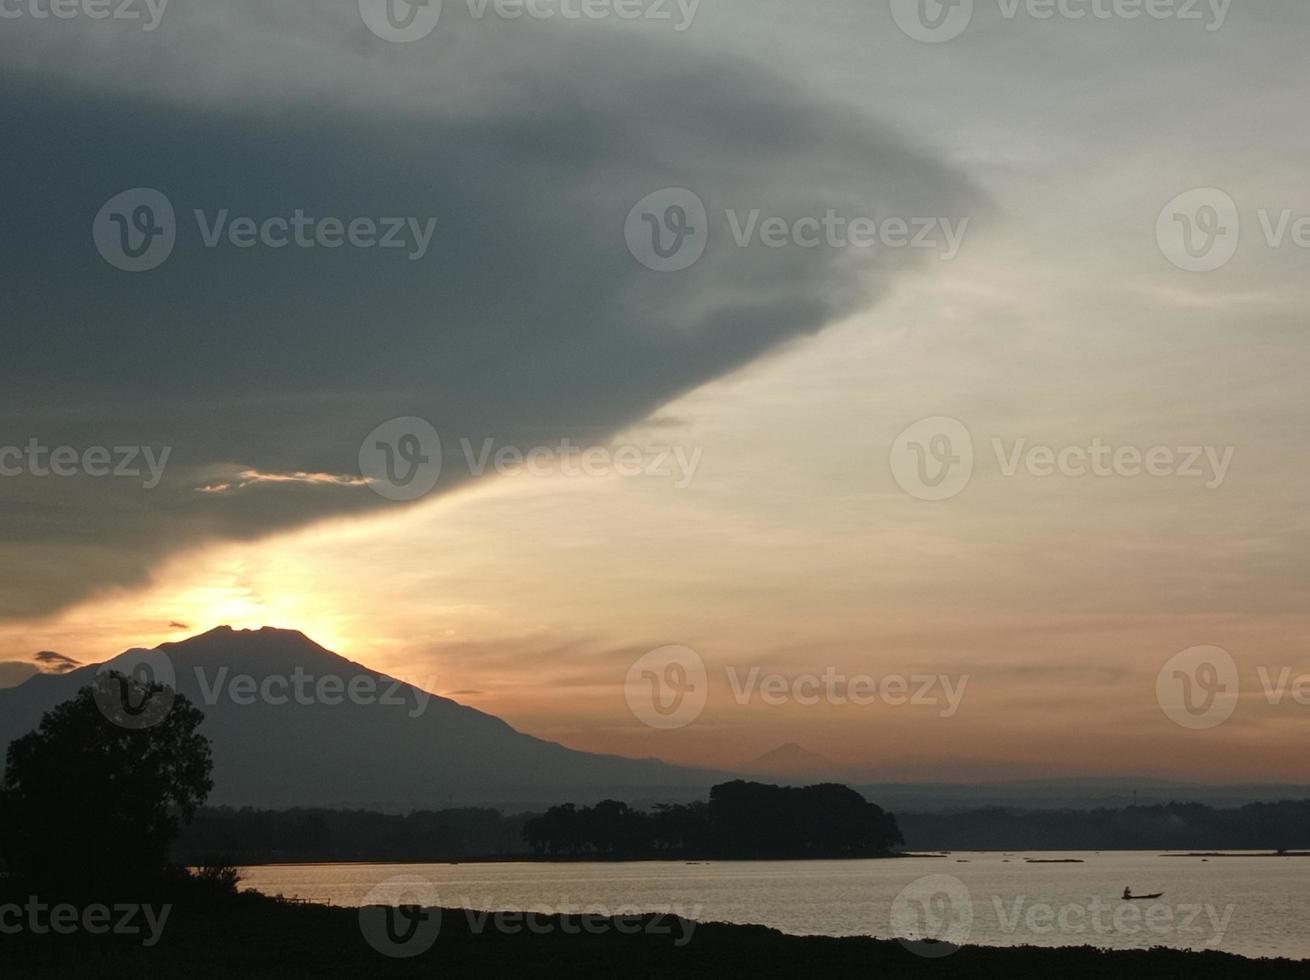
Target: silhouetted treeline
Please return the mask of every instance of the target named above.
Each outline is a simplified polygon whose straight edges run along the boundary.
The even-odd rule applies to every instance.
[[[536,855],[561,857],[643,858],[660,857],[760,858],[857,857],[887,854],[901,840],[895,818],[847,787],[831,783],[795,789],[738,781],[714,786],[708,803],[657,806],[652,812],[637,811],[620,802],[606,801],[591,807],[557,806],[526,824],[525,836]]]
[[[221,808],[203,808],[183,833],[177,847],[177,859],[191,863],[219,858],[239,865],[275,862],[366,861],[424,862],[519,856],[619,858],[666,857],[757,857],[866,856],[887,853],[900,840],[894,817],[844,786],[826,785],[798,789],[739,782],[714,787],[709,803],[659,806],[647,813],[610,800],[591,807],[559,806],[543,814],[504,815],[494,809],[476,808],[416,812],[403,816],[367,811],[319,809],[266,810]]]
[[[473,808],[414,812],[404,816],[367,811],[319,809],[266,810],[219,808],[201,808],[192,824],[183,831],[178,847],[179,859],[190,863],[216,857],[238,864],[289,862],[362,861],[434,862],[526,853],[522,829],[532,814],[504,815],[495,809]]]
[[[711,803],[664,805],[645,812],[611,801],[591,807],[561,806],[542,814],[504,815],[493,809],[422,811],[401,816],[365,811],[299,809],[284,811],[206,808],[181,833],[177,858],[192,865],[213,858],[236,863],[347,861],[425,862],[537,855],[553,858],[714,858],[856,856],[886,853],[903,833],[905,849],[913,851],[958,850],[1310,850],[1310,801],[1254,804],[1238,809],[1217,809],[1196,803],[1081,811],[1029,811],[992,808],[958,812],[890,815],[841,786],[788,790],[736,782],[714,789]]]
[[[1172,804],[1084,811],[1025,811],[994,808],[945,813],[899,815],[908,850],[1190,850],[1310,850],[1310,800],[1252,804],[1236,809],[1217,809],[1201,804]]]

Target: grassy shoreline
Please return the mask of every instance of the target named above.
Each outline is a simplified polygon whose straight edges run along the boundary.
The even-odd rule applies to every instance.
[[[664,863],[696,865],[774,862],[867,861],[911,858],[920,859],[943,859],[959,855],[1000,855],[1017,857],[1028,854],[1071,853],[1066,848],[1035,848],[1019,851],[992,849],[961,849],[933,852],[929,851],[901,852],[865,857],[834,857],[760,858],[663,856],[644,857],[578,856],[496,855],[454,858],[417,857],[412,859],[329,859],[319,860],[277,859],[242,861],[238,863],[240,868],[284,867],[457,865],[534,864],[631,864]],[[1139,854],[1169,858],[1310,858],[1310,852],[1192,852],[1184,853],[1162,852],[1155,848],[1118,849],[1110,853]],[[1028,859],[1028,863],[1085,863],[1084,859],[1061,859],[1057,861]],[[1085,853],[1101,853],[1089,849]]]
[[[414,958],[398,959],[381,954],[364,938],[359,910],[279,901],[251,893],[206,912],[176,908],[157,946],[150,948],[124,937],[9,935],[0,937],[5,977],[220,977],[224,976],[419,977],[644,977],[653,978],[768,977],[997,978],[1057,975],[1063,980],[1128,976],[1137,980],[1305,977],[1308,964],[1289,960],[1254,960],[1223,953],[1168,950],[1110,951],[1091,948],[967,947],[937,959],[916,955],[897,941],[788,936],[766,927],[684,922],[671,916],[635,916],[612,919],[578,916],[540,916],[537,931],[490,929],[487,918],[457,910],[443,910],[430,946]]]

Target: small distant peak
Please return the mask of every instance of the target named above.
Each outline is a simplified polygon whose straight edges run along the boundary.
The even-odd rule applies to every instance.
[[[809,750],[795,742],[789,742],[781,745],[760,756],[756,761],[763,761],[784,758],[803,758],[809,760],[827,760],[818,754]]]
[[[292,637],[307,641],[310,639],[303,631],[295,629],[269,626],[265,626],[260,628],[258,632],[263,635]]]
[[[208,637],[261,636],[269,638],[282,636],[309,642],[309,637],[299,630],[269,626],[264,626],[257,629],[237,629],[229,625],[220,625],[188,639],[197,640]]]
[[[268,626],[251,629],[238,629],[228,625],[222,625],[186,639],[162,644],[159,649],[190,664],[202,666],[208,663],[215,667],[228,666],[234,669],[273,671],[293,670],[295,666],[317,664],[322,668],[330,660],[334,666],[346,661],[338,655],[317,643],[301,631]]]
[[[812,778],[831,771],[833,764],[831,760],[796,743],[790,742],[779,746],[746,763],[748,770],[760,773],[781,776],[804,775]]]

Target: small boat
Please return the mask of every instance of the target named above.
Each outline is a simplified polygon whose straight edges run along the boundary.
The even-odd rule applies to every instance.
[[[1164,893],[1154,893],[1156,894],[1142,895],[1125,894],[1122,900],[1129,901],[1153,900],[1163,897]]]

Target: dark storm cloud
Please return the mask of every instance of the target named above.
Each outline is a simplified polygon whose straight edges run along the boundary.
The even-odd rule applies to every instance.
[[[53,651],[40,651],[32,657],[30,661],[0,661],[0,689],[17,686],[39,673],[56,674],[70,673],[82,664],[78,661]]]
[[[412,414],[433,421],[449,448],[461,438],[527,447],[563,438],[604,439],[678,396],[866,304],[911,254],[732,247],[724,208],[801,217],[834,208],[853,215],[969,215],[974,195],[959,175],[870,122],[683,40],[655,42],[617,31],[520,24],[485,25],[459,45],[435,42],[426,55],[371,38],[342,10],[326,19],[304,5],[207,4],[203,13],[177,10],[156,34],[107,40],[90,24],[76,41],[50,40],[54,21],[0,46],[10,67],[0,75],[4,210],[0,241],[6,384],[0,389],[0,447],[172,447],[157,487],[142,460],[140,478],[13,475],[0,478],[0,616],[21,617],[53,611],[103,588],[140,583],[165,556],[210,540],[248,540],[319,519],[392,506],[358,481],[360,441],[383,421]],[[242,217],[292,216],[436,219],[431,245],[420,262],[397,250],[205,247],[193,211]],[[671,185],[696,191],[712,214],[708,253],[691,270],[662,276],[639,265],[624,244],[623,219],[643,195]],[[91,222],[108,198],[137,186],[159,189],[177,210],[178,244],[163,266],[140,275],[118,271],[95,251]],[[188,73],[192,62],[227,56],[233,65],[212,87]],[[468,480],[460,454],[448,451],[441,490]],[[188,31],[187,16],[209,17],[205,31]]]
[[[53,651],[42,651],[35,654],[34,661],[44,673],[67,673],[82,665],[79,661]]]

